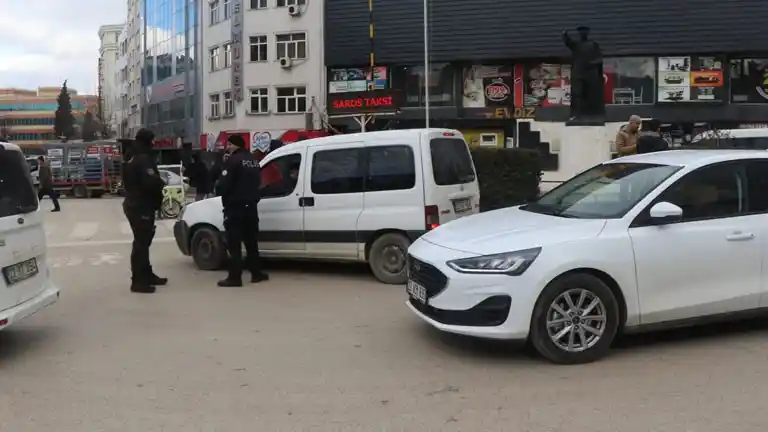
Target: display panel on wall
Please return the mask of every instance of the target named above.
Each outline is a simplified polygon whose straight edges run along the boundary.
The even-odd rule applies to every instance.
[[[424,66],[401,66],[391,68],[391,87],[403,90],[405,95],[405,107],[417,107],[424,106],[426,97]],[[453,66],[445,63],[434,63],[430,65],[429,82],[429,100],[431,106],[451,106],[455,104],[454,95],[454,79],[456,71]]]
[[[375,113],[392,113],[397,111],[402,105],[402,93],[394,89],[377,90],[360,92],[334,93],[328,96],[328,102],[327,110],[329,115],[353,115]]]
[[[524,83],[524,92],[523,103],[527,106],[541,106],[545,107],[556,106],[570,106],[571,81],[571,66],[558,64],[544,63],[526,67]]]
[[[514,107],[514,87],[515,85],[514,66],[483,66],[477,65],[465,68],[463,72],[462,106],[465,108],[479,108]]]
[[[373,90],[381,90],[389,88],[388,72],[387,67],[381,66],[372,68],[356,68],[334,69],[330,70],[328,89],[329,93],[333,94],[337,93],[358,92]]]
[[[731,73],[731,102],[736,103],[740,103],[761,104],[768,103],[768,58],[754,59],[733,59],[730,61]]]
[[[658,57],[658,72],[657,83],[658,93],[657,102],[662,103],[691,102],[725,102],[725,92],[723,72],[723,61],[720,57],[710,56],[678,56],[674,57]]]
[[[654,104],[655,82],[655,57],[623,57],[621,58],[604,58],[604,73],[605,85],[604,90],[606,103],[614,105],[629,105]]]

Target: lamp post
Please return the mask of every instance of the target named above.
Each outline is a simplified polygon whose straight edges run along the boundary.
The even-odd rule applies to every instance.
[[[430,95],[429,91],[430,85],[429,74],[430,76],[429,51],[429,39],[428,6],[428,0],[423,0],[423,21],[424,43],[424,75],[425,97],[425,127],[429,129],[430,121]]]

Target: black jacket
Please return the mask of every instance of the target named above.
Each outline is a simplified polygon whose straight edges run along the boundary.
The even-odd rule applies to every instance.
[[[244,210],[250,208],[255,209],[260,199],[260,168],[258,163],[247,149],[240,149],[233,153],[224,164],[222,172],[217,184],[216,189],[217,195],[221,196],[224,212]]]
[[[637,145],[637,154],[649,153],[669,150],[669,145],[663,138],[658,135],[643,135],[638,138]]]
[[[195,187],[198,192],[205,193],[210,193],[211,189],[211,183],[210,174],[205,164],[200,161],[194,161],[189,167],[187,173],[187,177],[189,177],[191,186]]]
[[[124,202],[126,206],[140,213],[147,214],[151,214],[160,209],[163,197],[163,190],[165,183],[160,176],[156,165],[150,156],[145,153],[137,154],[125,165],[123,175],[123,181],[126,197]]]

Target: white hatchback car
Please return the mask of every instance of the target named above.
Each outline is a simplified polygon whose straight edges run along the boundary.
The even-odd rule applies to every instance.
[[[618,333],[694,324],[703,321],[764,312],[768,304],[768,199],[768,152],[744,150],[676,150],[625,157],[610,161],[583,172],[529,204],[462,218],[444,225],[420,238],[409,248],[408,306],[421,318],[442,331],[485,338],[529,340],[541,355],[556,363],[583,363],[605,356]]]

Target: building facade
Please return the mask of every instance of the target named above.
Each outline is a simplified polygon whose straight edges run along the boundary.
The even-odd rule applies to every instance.
[[[121,114],[118,122],[119,126],[117,136],[122,137],[134,137],[142,124],[141,106],[143,101],[142,94],[142,79],[144,42],[143,9],[143,0],[127,0],[126,11],[127,9],[126,24],[120,38],[120,95]]]
[[[152,130],[156,136],[156,147],[161,149],[179,150],[185,142],[195,147],[199,146],[199,97],[198,21],[202,0],[143,0],[142,10],[143,54],[142,81],[141,94],[142,124]]]
[[[316,0],[213,0],[204,5],[202,28],[205,61],[201,109],[204,119],[201,139],[207,148],[222,147],[230,133],[242,134],[252,145],[268,146],[271,139],[294,140],[301,136],[316,136],[321,126],[321,114],[324,108],[326,91],[324,55],[324,2]]]
[[[591,27],[591,37],[600,44],[604,57],[604,90],[608,123],[605,128],[605,145],[611,145],[617,129],[633,114],[661,120],[670,141],[683,143],[701,130],[768,124],[768,41],[762,35],[768,12],[762,0],[734,0],[727,9],[703,0],[671,1],[653,0],[635,4],[618,0],[550,1],[545,8],[532,0],[520,0],[510,4],[487,0],[462,1],[446,0],[428,9],[430,125],[459,128],[474,145],[534,147],[548,156],[545,180],[560,181],[569,173],[560,172],[558,162],[565,121],[569,116],[570,88],[569,54],[561,32],[580,26]],[[333,114],[355,114],[356,91],[371,85],[394,92],[399,97],[388,99],[399,106],[378,108],[389,112],[374,118],[370,127],[423,127],[425,98],[423,1],[375,2],[372,14],[365,1],[339,0],[328,3],[326,14],[326,62],[329,68],[329,92],[328,114],[337,126],[353,130],[358,125]],[[370,51],[374,50],[377,69],[368,69]],[[368,37],[371,18],[375,31],[372,42]]]
[[[57,98],[61,89],[57,87],[41,87],[36,90],[8,89],[0,89],[0,135],[24,148],[35,147],[48,142],[58,140],[54,131],[54,124],[55,112],[58,107]],[[98,96],[92,95],[79,95],[75,89],[69,88],[73,115],[74,115],[77,123],[81,123],[86,111],[96,112],[98,103]]]
[[[119,70],[120,50],[119,39],[124,26],[122,24],[102,25],[97,32],[100,39],[100,52],[98,78],[99,82],[98,95],[100,99],[99,104],[101,111],[97,113],[103,125],[107,127],[109,132],[117,130],[117,112],[120,104],[119,79],[118,81]]]

